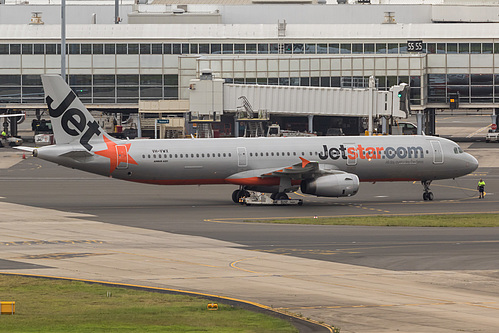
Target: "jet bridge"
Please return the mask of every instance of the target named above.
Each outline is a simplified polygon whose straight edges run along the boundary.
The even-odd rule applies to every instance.
[[[374,79],[370,78],[370,88],[342,88],[295,86],[263,85],[231,84],[223,83],[222,92],[218,87],[213,91],[208,90],[217,85],[209,84],[199,84],[207,81],[203,76],[200,80],[191,80],[190,103],[192,113],[200,117],[212,117],[216,119],[222,113],[229,113],[236,114],[241,107],[241,96],[245,96],[255,110],[267,110],[270,115],[309,116],[309,132],[312,116],[362,117],[368,119],[368,128],[369,134],[373,133],[373,125],[374,119],[380,119],[385,126],[387,119],[407,118],[408,114],[409,101],[408,86],[404,84],[392,87],[389,91],[378,91],[374,86]],[[205,103],[208,95],[209,103]],[[218,106],[223,102],[223,108]],[[218,83],[223,80],[217,79]]]

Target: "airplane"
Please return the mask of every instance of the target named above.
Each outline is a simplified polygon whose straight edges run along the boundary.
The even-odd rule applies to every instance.
[[[478,162],[472,155],[464,152],[455,142],[448,139],[424,135],[305,137],[212,138],[200,139],[149,139],[119,140],[112,137],[102,129],[76,95],[59,75],[42,75],[45,97],[52,123],[56,144],[39,148],[24,148],[32,151],[33,156],[68,167],[119,179],[148,184],[174,185],[231,184],[239,186],[232,194],[232,200],[237,203],[251,191],[270,193],[274,200],[289,200],[288,193],[301,189],[302,193],[325,197],[346,197],[355,195],[359,189],[360,182],[399,181],[420,181],[423,186],[423,200],[433,200],[434,196],[430,189],[431,181],[460,177],[477,170]]]

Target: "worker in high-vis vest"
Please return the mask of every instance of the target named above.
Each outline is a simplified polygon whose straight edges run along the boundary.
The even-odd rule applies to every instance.
[[[484,198],[484,193],[485,183],[481,178],[478,183],[477,190],[478,188],[479,194],[479,199]]]

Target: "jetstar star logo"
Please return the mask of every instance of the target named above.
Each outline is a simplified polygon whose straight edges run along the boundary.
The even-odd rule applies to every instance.
[[[122,163],[132,164],[139,165],[128,153],[129,149],[130,149],[131,143],[119,145],[108,138],[104,135],[104,141],[107,145],[107,149],[95,152],[95,154],[105,157],[110,158],[110,174]]]

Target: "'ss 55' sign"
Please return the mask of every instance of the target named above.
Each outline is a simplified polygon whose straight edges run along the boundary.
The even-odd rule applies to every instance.
[[[407,52],[422,52],[423,50],[423,42],[421,41],[408,41],[407,44]]]

